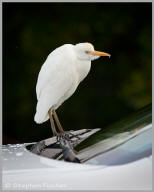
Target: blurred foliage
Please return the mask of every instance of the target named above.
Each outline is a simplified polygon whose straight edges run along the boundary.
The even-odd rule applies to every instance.
[[[108,52],[112,55],[110,59],[106,58],[100,58],[92,63],[91,72],[78,88],[75,94],[58,109],[58,113],[65,130],[102,127],[102,128],[148,104],[151,103],[152,89],[152,3],[3,3],[3,134],[9,138],[14,138],[18,143],[36,141],[47,138],[52,135],[49,121],[40,125],[35,124],[34,119],[36,104],[36,96],[35,89],[38,73],[48,54],[57,47],[67,43],[75,44],[81,42],[90,42],[94,45],[96,50]],[[3,143],[11,142],[9,139]]]

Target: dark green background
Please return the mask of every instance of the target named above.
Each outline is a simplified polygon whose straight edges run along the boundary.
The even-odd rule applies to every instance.
[[[104,51],[112,54],[111,58],[104,57],[92,62],[91,72],[78,88],[75,94],[58,109],[58,113],[65,130],[102,127],[103,128],[115,121],[118,120],[144,106],[151,103],[152,91],[151,79],[152,75],[152,3],[3,3],[3,136],[4,134],[3,143],[18,143],[37,141],[50,137],[52,135],[49,121],[38,126],[34,121],[34,117],[36,105],[36,96],[35,89],[38,73],[48,54],[57,47],[67,43],[75,44],[81,42],[90,42],[94,45],[96,50]]]

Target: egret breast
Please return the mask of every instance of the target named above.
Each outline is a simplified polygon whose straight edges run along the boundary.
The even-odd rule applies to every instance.
[[[90,70],[91,66],[91,61],[81,60],[80,59],[77,63],[77,70],[79,82],[79,84],[82,80],[83,82],[83,80],[88,74]]]

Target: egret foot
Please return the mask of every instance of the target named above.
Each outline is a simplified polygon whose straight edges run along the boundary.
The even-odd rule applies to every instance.
[[[64,132],[62,132],[56,134],[57,140],[57,142],[61,143],[62,140],[65,140],[68,141],[73,147],[76,143],[77,145],[78,140],[82,139],[77,136],[71,133],[70,133],[63,131]],[[72,139],[76,137],[78,139]]]
[[[82,139],[78,136],[70,132],[64,131],[62,133],[66,139],[72,141],[73,138],[78,138],[76,139],[80,140]]]
[[[72,133],[67,133],[69,134],[73,137],[77,138],[77,139],[81,140],[82,139],[78,136]]]
[[[60,133],[64,135],[64,139],[65,137],[68,141],[69,140],[74,137],[79,138],[77,139],[82,139],[76,135],[73,134],[69,132],[65,132],[64,129],[63,129],[58,117],[58,116],[55,110],[52,111],[52,112],[55,120],[58,128],[60,132]]]
[[[53,134],[53,135],[57,137],[57,142],[60,142],[62,138],[63,139],[64,139],[70,142],[71,143],[73,143],[73,146],[75,144],[77,140],[72,139],[75,138],[79,139],[78,140],[82,139],[76,135],[69,132],[65,132],[62,127],[57,115],[55,110],[49,110],[48,114],[49,112],[49,114],[51,125],[52,130]],[[57,132],[54,122],[54,120],[55,119],[59,132]],[[52,118],[54,117],[54,119]]]
[[[63,140],[72,141],[62,132],[56,134],[57,142],[60,142],[63,138]]]

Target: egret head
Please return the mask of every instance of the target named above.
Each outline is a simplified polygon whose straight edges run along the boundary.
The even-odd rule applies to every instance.
[[[102,52],[96,51],[94,49],[93,45],[90,43],[78,43],[80,44],[76,44],[75,47],[75,51],[77,55],[78,58],[82,60],[94,60],[100,57],[101,56],[109,56],[110,58],[110,54]]]

